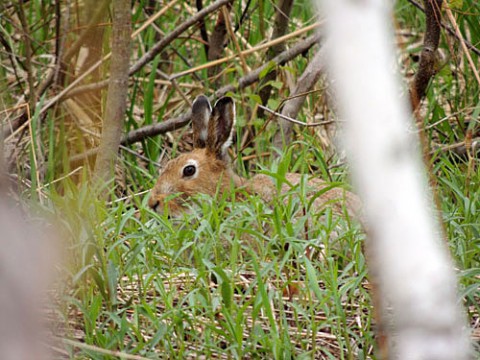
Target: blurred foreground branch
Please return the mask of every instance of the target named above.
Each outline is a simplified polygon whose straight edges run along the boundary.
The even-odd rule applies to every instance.
[[[377,2],[352,3],[346,0],[324,0],[329,38],[335,46],[329,48],[328,63],[336,90],[339,113],[346,120],[345,131],[345,142],[348,146],[353,178],[364,201],[368,229],[367,254],[371,276],[379,282],[381,301],[382,324],[389,333],[389,354],[384,350],[381,356],[396,359],[408,359],[465,360],[469,358],[469,345],[463,317],[457,301],[455,274],[444,243],[427,181],[427,176],[422,161],[419,142],[409,130],[412,125],[408,106],[400,96],[400,80],[392,75],[391,64],[395,62],[393,34],[388,25],[390,18],[390,5]],[[392,321],[387,321],[385,315],[391,305]]]

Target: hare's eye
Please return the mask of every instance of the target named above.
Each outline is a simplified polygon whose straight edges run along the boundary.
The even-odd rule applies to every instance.
[[[185,167],[184,166],[183,172],[183,176],[185,177],[189,177],[193,176],[196,172],[196,167],[193,165],[189,165]]]

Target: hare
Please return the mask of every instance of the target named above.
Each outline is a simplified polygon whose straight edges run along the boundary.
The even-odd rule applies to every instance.
[[[243,188],[249,193],[259,195],[265,202],[270,202],[279,194],[273,179],[267,175],[259,174],[249,179],[242,178],[233,171],[227,151],[232,142],[232,136],[235,123],[235,105],[232,97],[222,97],[215,103],[213,110],[207,97],[202,95],[196,98],[192,106],[192,119],[194,148],[192,152],[183,154],[169,161],[162,170],[157,182],[150,194],[149,206],[157,212],[168,211],[169,216],[177,217],[187,210],[186,204],[193,195],[200,194],[215,195],[218,191],[223,192],[232,191],[233,188]],[[344,216],[343,203],[350,217],[359,218],[360,214],[360,202],[354,194],[339,188],[331,188],[329,184],[315,177],[307,182],[308,193],[309,199],[314,199],[312,203],[312,209],[317,211],[331,205],[333,213]],[[285,193],[302,181],[302,175],[294,173],[288,173],[285,177],[286,183],[282,184],[281,193]],[[175,198],[171,196],[176,193],[181,194]]]

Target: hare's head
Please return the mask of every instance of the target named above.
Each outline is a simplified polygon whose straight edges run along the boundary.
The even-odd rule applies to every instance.
[[[209,100],[203,95],[195,99],[192,108],[192,117],[194,148],[192,152],[183,154],[169,161],[162,169],[156,184],[150,194],[149,206],[161,214],[167,209],[169,215],[178,216],[186,210],[185,205],[193,195],[200,194],[214,195],[218,191],[222,192],[231,186],[233,182],[237,182],[236,176],[231,169],[227,151],[232,141],[232,134],[235,121],[235,106],[232,98],[224,97],[218,100],[212,110]]]

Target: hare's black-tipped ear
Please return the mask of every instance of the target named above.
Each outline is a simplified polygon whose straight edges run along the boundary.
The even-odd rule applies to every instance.
[[[215,104],[211,118],[208,125],[207,150],[210,152],[215,154],[218,159],[225,159],[228,147],[231,145],[232,141],[233,130],[235,122],[235,105],[233,99],[230,97],[221,97]]]
[[[192,122],[193,132],[194,148],[205,148],[207,140],[208,134],[208,125],[212,110],[210,103],[207,97],[203,95],[199,95],[195,100],[192,105]]]

